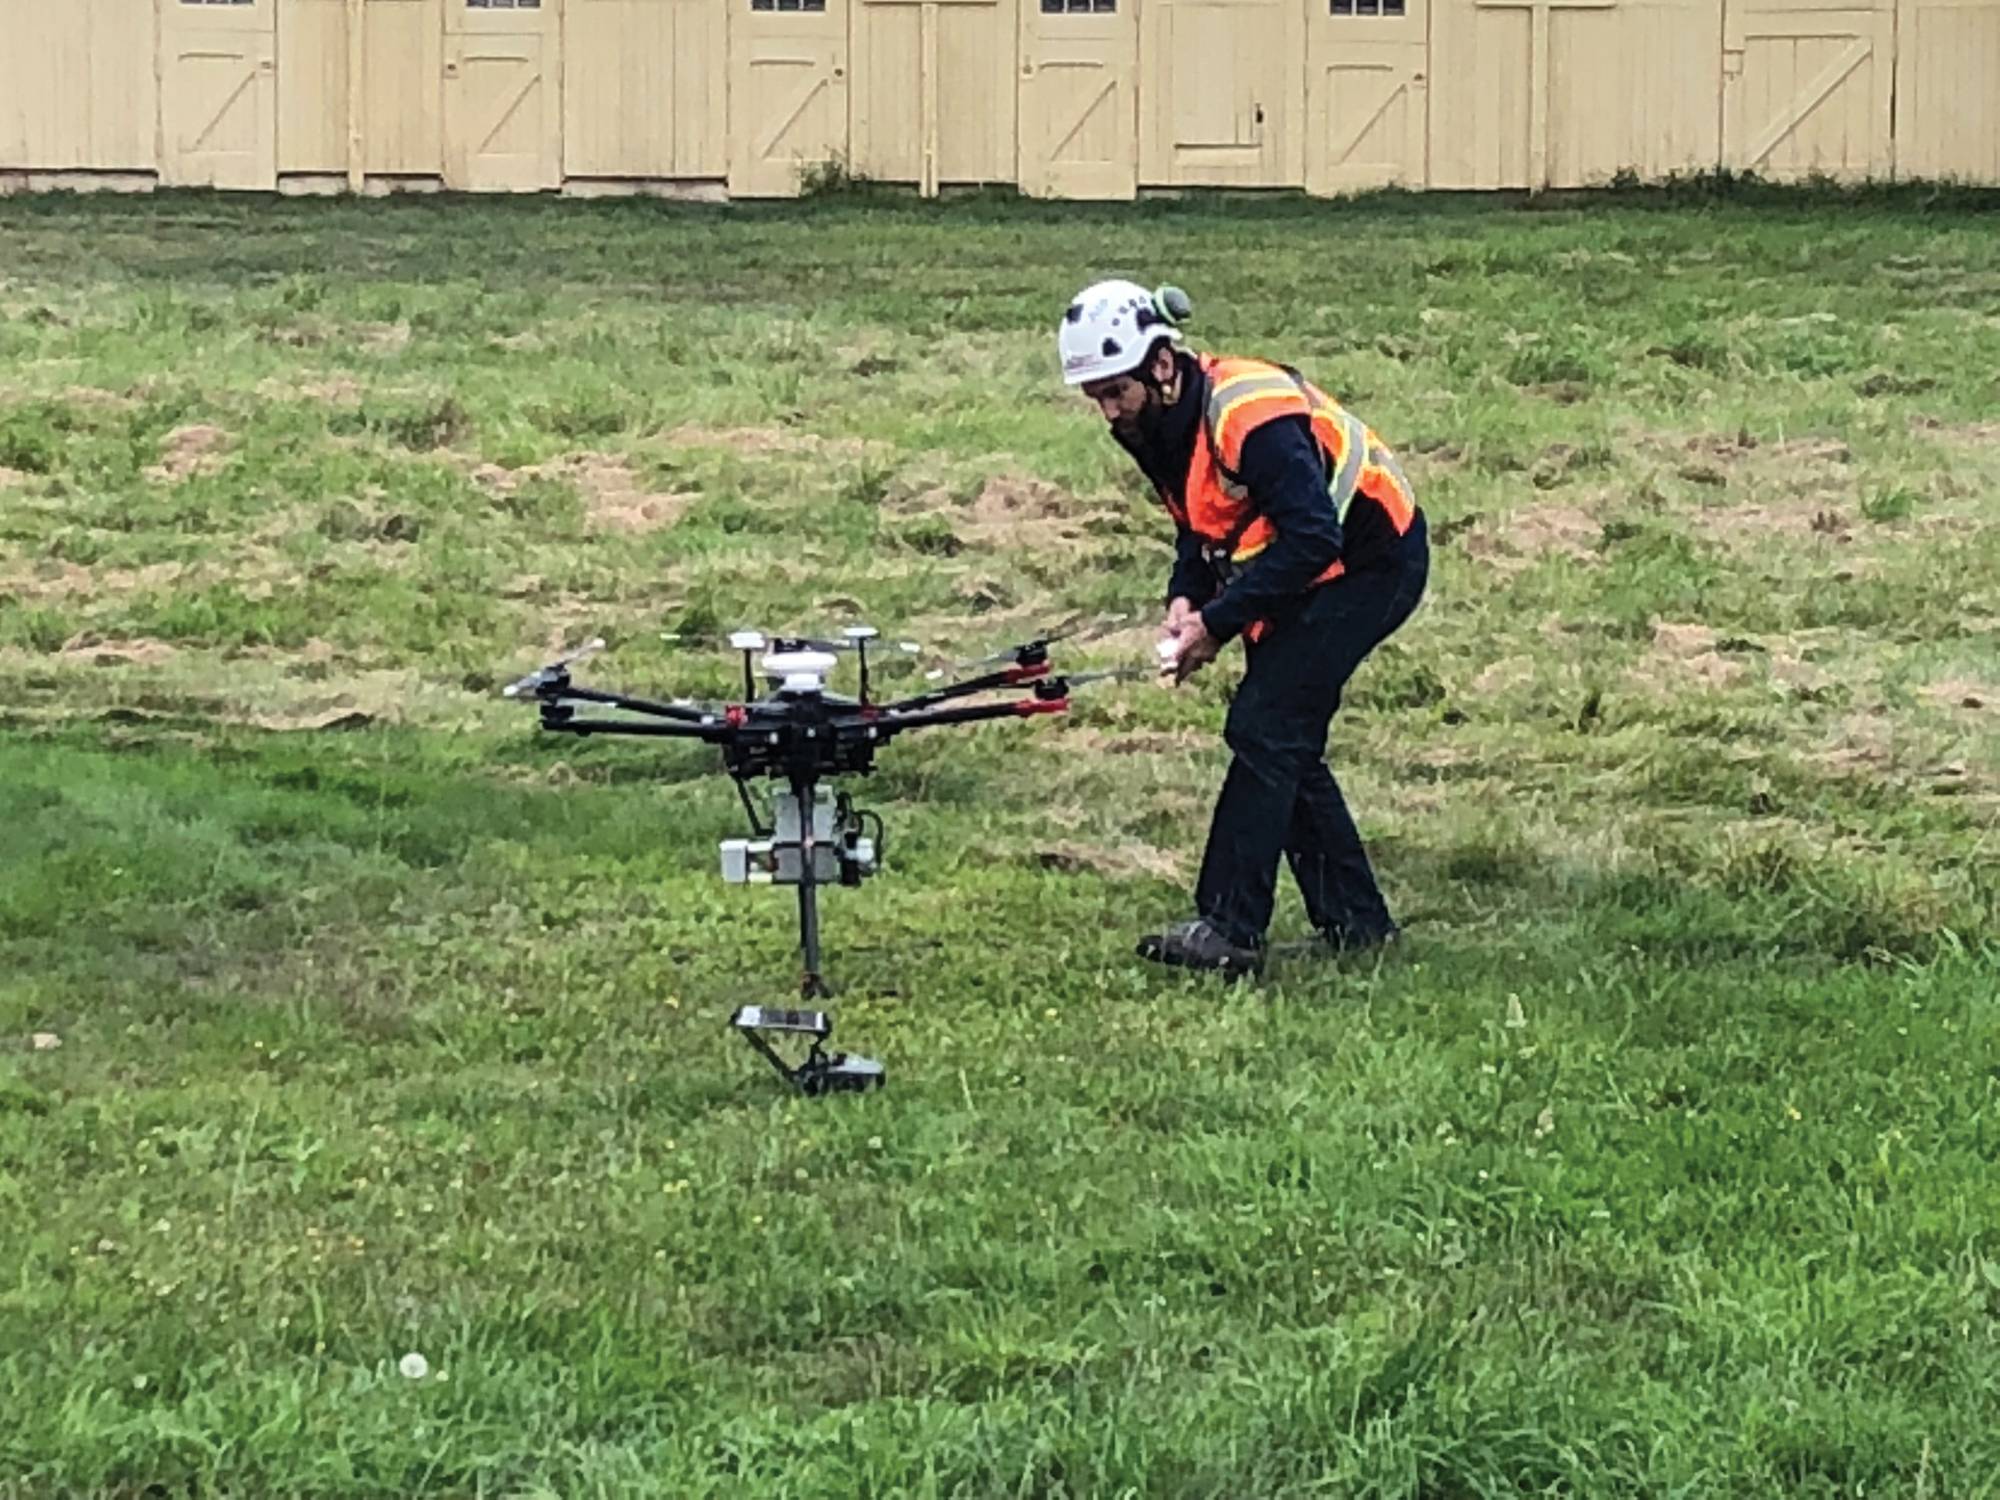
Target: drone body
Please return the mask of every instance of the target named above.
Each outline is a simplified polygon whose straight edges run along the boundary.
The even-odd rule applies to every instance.
[[[1073,684],[1134,674],[1123,670],[1054,676],[1047,647],[1080,627],[1056,631],[967,665],[997,669],[884,703],[870,698],[868,643],[878,635],[870,626],[853,626],[842,644],[740,630],[728,642],[743,655],[744,699],[725,704],[662,702],[580,687],[573,682],[570,667],[605,644],[600,640],[507,686],[505,696],[535,698],[544,731],[696,739],[717,747],[751,820],[751,837],[721,841],[721,874],[729,884],[788,884],[798,889],[803,1000],[812,1001],[832,994],[820,971],[817,890],[822,885],[856,886],[880,869],[882,821],[820,783],[831,778],[870,774],[879,750],[895,736],[918,729],[1065,712]],[[791,1082],[810,1094],[881,1086],[883,1071],[875,1062],[820,1050],[832,1022],[823,1011],[740,1006],[731,1019]],[[758,1034],[766,1030],[812,1035],[812,1053],[802,1065],[789,1067]],[[828,681],[844,648],[856,651],[860,668],[859,695],[851,697],[828,690]],[[757,778],[779,781],[770,822],[760,819],[748,788]],[[995,702],[967,703],[960,700],[1009,691],[1023,694]],[[580,715],[579,704],[639,717]],[[760,654],[765,691],[758,696],[753,660]]]

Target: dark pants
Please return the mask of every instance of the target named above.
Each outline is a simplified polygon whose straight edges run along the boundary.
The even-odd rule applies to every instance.
[[[1246,645],[1247,670],[1227,717],[1224,737],[1234,754],[1215,807],[1196,894],[1197,911],[1233,943],[1260,945],[1272,916],[1279,855],[1286,856],[1313,924],[1338,938],[1363,939],[1384,935],[1393,925],[1352,817],[1324,757],[1329,729],[1346,683],[1365,657],[1407,619],[1425,592],[1429,563],[1425,523],[1420,515],[1392,558],[1316,587],[1298,609],[1274,625],[1260,642]]]

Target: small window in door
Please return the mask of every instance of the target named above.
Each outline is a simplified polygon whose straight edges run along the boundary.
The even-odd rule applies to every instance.
[[[1041,0],[1041,11],[1045,14],[1107,14],[1116,12],[1117,0]]]
[[[826,0],[751,0],[752,11],[767,12],[824,12],[826,8]]]
[[[1338,16],[1399,17],[1406,15],[1406,0],[1329,0],[1331,14]]]
[[[180,0],[183,5],[219,5],[250,6],[255,4],[255,0]]]
[[[541,0],[466,0],[467,7],[473,9],[508,10],[541,9]]]

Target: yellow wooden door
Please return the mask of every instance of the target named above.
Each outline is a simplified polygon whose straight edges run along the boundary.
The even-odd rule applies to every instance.
[[[730,0],[729,193],[745,197],[794,196],[808,171],[848,161],[848,0]]]
[[[445,8],[461,6],[464,0],[364,0],[364,41],[361,75],[362,162],[368,175],[392,179],[433,179],[444,175]]]
[[[160,0],[162,180],[170,185],[267,190],[276,186],[277,162],[275,0]]]
[[[564,175],[597,178],[722,178],[728,169],[728,71],[718,64],[726,55],[729,0],[568,0],[564,39]]]
[[[1120,200],[1136,197],[1138,39],[1133,0],[1022,0],[1021,18],[1018,162],[1022,191],[1033,196],[1079,199]]]
[[[0,0],[0,168],[150,171],[157,168],[161,119],[157,91],[157,36],[145,4],[127,0],[62,0],[58,3]]]
[[[2000,183],[2000,0],[1901,0],[1898,17],[1895,140],[1896,173],[1902,178],[1951,179],[1990,184]]]
[[[1307,118],[1304,179],[1308,191],[1323,196],[1393,185],[1421,188],[1428,178],[1428,0],[1309,0],[1306,48]]]
[[[1258,187],[1297,186],[1303,182],[1305,12],[1298,0],[1146,0],[1140,15],[1140,181],[1158,185]]]
[[[449,188],[478,191],[535,191],[559,186],[561,154],[560,0],[445,0],[443,122],[445,183]]]
[[[1430,53],[1429,126],[1429,178],[1431,186],[1450,189],[1509,189],[1543,185],[1546,173],[1545,150],[1533,147],[1538,136],[1545,141],[1547,84],[1546,7],[1534,0],[1436,0]]]
[[[347,0],[281,0],[277,21],[279,37],[276,97],[278,108],[278,170],[283,173],[344,174],[349,161],[349,60]]]
[[[1794,180],[1818,174],[1845,181],[1889,175],[1893,168],[1894,0],[1830,5],[1812,0],[1727,0],[1724,55],[1724,156],[1727,166],[1777,180]]]
[[[1548,26],[1545,182],[1549,187],[1566,188],[1603,185],[1625,172],[1646,180],[1715,169],[1722,159],[1718,103],[1722,89],[1722,61],[1717,43],[1723,23],[1722,0],[1619,0],[1610,7],[1559,5],[1550,10]]]
[[[935,195],[942,183],[977,184],[1015,181],[1016,125],[1015,56],[1016,0],[856,0],[853,21],[850,133],[855,169],[874,179],[916,184],[925,195]]]

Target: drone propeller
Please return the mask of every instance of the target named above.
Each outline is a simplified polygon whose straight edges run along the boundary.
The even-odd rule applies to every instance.
[[[911,641],[882,642],[879,638],[879,632],[868,626],[851,626],[845,628],[840,639],[784,635],[777,637],[793,648],[832,652],[865,651],[870,653],[893,652],[909,655],[921,654],[921,644]]]
[[[1130,681],[1151,678],[1157,674],[1135,666],[1118,667],[1063,674],[1051,679],[1051,685],[1068,689],[1094,682],[1111,680]]]
[[[912,641],[880,641],[877,630],[868,626],[848,626],[839,639],[746,628],[723,634],[711,632],[660,632],[660,639],[678,647],[716,649],[760,653],[782,645],[787,648],[831,652],[844,652],[865,649],[871,653],[890,652],[913,656],[922,653],[922,645]]]
[[[998,650],[982,657],[933,670],[925,675],[932,680],[945,676],[1009,662],[1024,665],[1043,656],[1049,646],[1057,642],[1100,633],[1109,627],[1126,622],[1131,617],[1123,612],[1092,617],[1087,615],[1075,616],[1056,627],[1025,642]]]
[[[763,632],[753,629],[740,629],[729,632],[716,630],[660,631],[658,639],[677,649],[700,650],[745,650],[760,651],[767,648],[769,642]]]
[[[534,692],[544,685],[566,676],[569,667],[604,649],[606,645],[604,638],[598,637],[569,653],[506,686],[502,691],[503,696],[510,698],[520,697]]]

